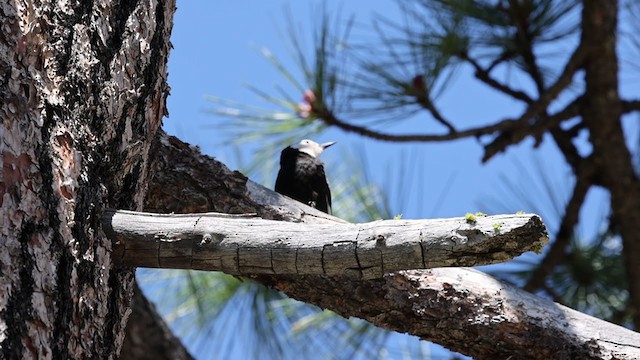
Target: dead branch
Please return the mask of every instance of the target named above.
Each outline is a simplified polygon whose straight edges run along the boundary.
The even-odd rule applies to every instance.
[[[419,220],[388,220],[357,224],[344,223],[318,224],[293,223],[236,215],[214,213],[198,214],[159,214],[125,211],[107,211],[103,218],[105,232],[114,242],[114,257],[127,266],[136,267],[169,268],[220,271],[236,275],[279,274],[346,276],[361,279],[381,278],[385,273],[402,270],[452,266],[468,266],[483,265],[506,261],[527,251],[540,249],[548,240],[546,229],[540,218],[533,214],[515,215],[482,216],[472,223],[462,218]]]

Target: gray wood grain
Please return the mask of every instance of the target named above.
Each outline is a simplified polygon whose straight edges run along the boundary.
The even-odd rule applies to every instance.
[[[104,231],[114,242],[114,257],[126,266],[204,270],[216,270],[239,275],[268,274],[327,275],[345,275],[361,279],[380,278],[386,273],[402,270],[454,266],[476,266],[506,261],[527,251],[538,250],[548,241],[546,229],[539,216],[533,214],[488,216],[478,217],[476,222],[469,222],[462,218],[415,220],[385,220],[359,224],[343,223],[295,223],[257,218],[249,216],[214,213],[192,214],[158,214],[124,211],[108,211],[104,217]]]

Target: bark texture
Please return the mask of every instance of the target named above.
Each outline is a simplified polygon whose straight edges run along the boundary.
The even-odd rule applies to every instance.
[[[131,267],[171,268],[218,271],[236,275],[274,274],[285,275],[342,275],[359,279],[381,278],[384,274],[395,271],[450,266],[475,266],[507,261],[527,251],[538,250],[548,242],[546,228],[539,217],[533,214],[482,216],[472,223],[463,218],[419,220],[388,220],[357,224],[303,224],[216,213],[174,215],[123,211],[105,212],[104,223],[105,232],[114,242],[114,258]]]
[[[102,208],[141,209],[148,181],[149,149],[165,111],[167,61],[174,4],[172,0],[149,2],[103,0],[89,3],[18,1],[0,2],[0,162],[3,168],[0,178],[0,358],[116,358],[122,343],[133,285],[133,272],[128,269],[115,269],[111,255],[112,245],[101,230]]]
[[[381,327],[410,333],[441,344],[453,350],[481,359],[509,358],[518,359],[633,359],[639,356],[640,335],[624,328],[588,316],[502,283],[486,275],[468,269],[441,268],[432,270],[399,272],[374,280],[356,280],[343,276],[299,276],[263,275],[254,278],[259,282],[279,289],[293,298],[333,310],[346,317],[355,316],[363,318]],[[241,198],[243,202],[242,212],[266,213],[276,218],[308,223],[327,223],[332,217],[309,216],[306,206],[278,195],[252,183],[213,159],[199,154],[196,148],[190,147],[175,138],[168,138],[158,142],[163,159],[156,163],[154,182],[158,182],[164,186],[151,185],[151,189],[162,189],[163,193],[170,194],[173,190],[203,198],[202,190],[210,186],[221,189],[225,186],[234,187],[216,191],[216,201],[202,206],[201,211],[216,211]],[[173,201],[162,202],[162,195],[151,191],[146,204],[156,212],[181,211]],[[191,167],[185,165],[199,163],[198,171],[202,183],[193,180]],[[278,205],[270,208],[264,200],[274,197]],[[182,198],[182,203],[189,204],[189,199]]]
[[[260,276],[257,281],[273,286],[294,298],[332,310],[346,317],[354,316],[365,319],[380,327],[414,335],[478,359],[640,359],[640,334],[627,329],[584,314],[503,283],[481,272],[465,268],[439,268],[426,270],[407,271],[386,275],[383,280],[351,281],[346,278],[290,277]]]

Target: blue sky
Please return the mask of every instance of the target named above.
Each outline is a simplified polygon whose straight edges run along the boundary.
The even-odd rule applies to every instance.
[[[246,103],[263,105],[259,98],[244,86],[250,84],[267,91],[286,84],[282,77],[259,53],[264,46],[282,59],[287,60],[284,14],[285,5],[290,6],[297,22],[311,26],[313,2],[240,1],[234,2],[194,3],[179,3],[172,38],[174,48],[171,54],[169,68],[169,82],[173,90],[168,100],[170,116],[163,123],[167,131],[190,143],[199,145],[204,153],[214,156],[233,168],[238,166],[234,152],[221,144],[229,138],[215,127],[222,121],[206,111],[215,106],[205,99],[205,95],[213,95]],[[451,193],[434,214],[434,209],[426,205],[427,215],[417,213],[412,208],[394,209],[410,217],[433,216],[443,217],[458,216],[466,212],[478,210],[478,195],[496,184],[498,174],[508,171],[510,159],[500,155],[485,165],[480,162],[483,152],[475,140],[464,140],[448,143],[426,144],[396,144],[371,141],[336,130],[329,130],[320,140],[337,140],[338,144],[322,156],[328,164],[340,161],[339,157],[357,147],[364,147],[370,160],[377,165],[371,168],[373,174],[386,174],[373,179],[383,185],[401,153],[417,149],[423,161],[416,166],[432,176],[427,176],[425,204],[435,204],[440,191],[447,188],[452,178]],[[518,114],[521,105],[494,93],[469,78],[470,72],[464,68],[450,88],[439,100],[441,111],[454,121],[460,129]],[[398,11],[391,1],[349,1],[342,4],[342,14],[358,13],[356,19],[364,24],[373,11],[391,16]],[[410,132],[441,131],[437,124],[422,120],[426,125],[418,129],[416,122],[396,127],[398,132]],[[510,158],[528,158],[531,149],[530,142],[516,150],[510,147]],[[546,141],[541,150],[546,159],[552,157],[554,162],[560,159],[554,149],[547,149]],[[250,157],[256,148],[247,143],[245,157]],[[264,186],[273,186],[273,181],[264,180]],[[273,153],[274,163],[277,163],[279,154]]]
[[[267,48],[283,60],[287,59],[284,9],[289,6],[296,22],[310,31],[313,21],[321,19],[317,1],[243,1],[178,1],[172,38],[173,48],[169,61],[169,83],[172,91],[167,103],[170,116],[164,120],[164,130],[191,144],[200,146],[204,153],[215,157],[234,169],[240,166],[237,153],[223,143],[229,140],[229,134],[215,127],[222,122],[208,111],[215,107],[204,96],[213,95],[249,104],[262,105],[261,100],[244,85],[250,84],[267,91],[287,82],[260,54],[260,49]],[[397,144],[372,141],[331,128],[318,141],[338,140],[338,144],[323,154],[331,182],[339,182],[330,167],[341,162],[342,157],[356,149],[365,149],[372,180],[385,190],[399,196],[396,183],[390,181],[402,156],[412,152],[417,154],[414,165],[417,174],[425,174],[423,183],[413,182],[412,189],[404,189],[404,193],[421,188],[425,197],[408,197],[392,210],[396,213],[403,213],[406,218],[446,217],[463,216],[466,212],[487,211],[481,205],[489,197],[510,197],[500,178],[505,177],[524,186],[530,198],[545,202],[544,188],[531,186],[538,180],[518,170],[522,166],[532,174],[542,171],[548,174],[558,192],[568,196],[572,183],[569,170],[548,138],[538,149],[533,149],[531,140],[507,149],[507,153],[496,156],[485,165],[480,162],[484,150],[474,139],[432,144]],[[495,121],[517,114],[522,108],[511,100],[495,94],[474,80],[471,72],[463,67],[447,91],[438,101],[439,108],[460,129]],[[397,8],[392,1],[327,1],[328,9],[335,9],[339,3],[342,14],[356,14],[356,22],[365,28],[370,16],[375,12],[391,17],[398,16]],[[580,223],[584,233],[593,233],[603,212],[605,195],[597,190],[591,192],[583,213],[587,220]],[[430,132],[442,130],[434,123],[424,119],[392,127],[386,130],[400,132]],[[259,144],[247,144],[240,156],[249,160],[259,148]],[[628,124],[631,142],[637,145],[638,127]],[[274,179],[254,179],[272,188]],[[637,77],[625,91],[631,92],[638,84]],[[273,165],[277,164],[279,153],[273,153]],[[557,224],[546,222],[552,232]],[[530,211],[524,203],[518,209]],[[550,211],[548,203],[542,211]],[[292,63],[284,62],[293,69]]]

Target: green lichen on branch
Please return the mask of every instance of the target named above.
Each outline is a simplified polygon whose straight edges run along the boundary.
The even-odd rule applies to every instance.
[[[477,220],[477,216],[472,213],[466,213],[465,216],[465,220],[469,223],[475,224]]]

